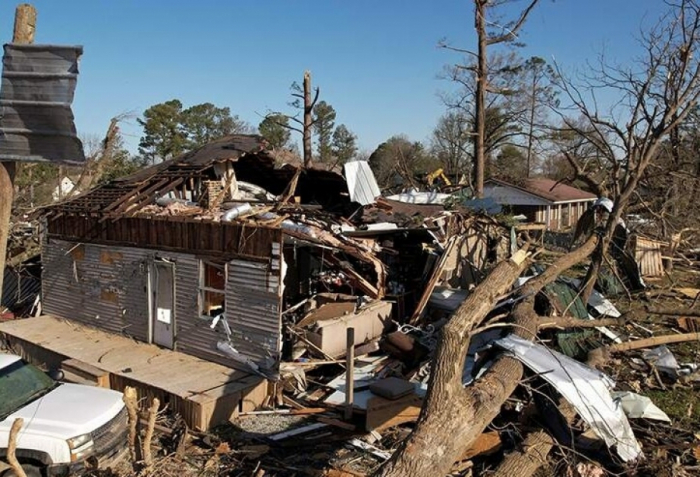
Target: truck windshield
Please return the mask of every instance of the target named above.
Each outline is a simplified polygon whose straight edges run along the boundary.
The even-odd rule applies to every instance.
[[[2,419],[39,397],[55,386],[56,382],[39,369],[29,364],[19,360],[0,370],[0,419]]]

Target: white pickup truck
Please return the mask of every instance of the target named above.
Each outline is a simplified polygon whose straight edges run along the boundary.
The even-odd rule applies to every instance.
[[[80,473],[86,465],[103,467],[115,463],[126,455],[127,415],[121,393],[107,389],[59,382],[37,368],[15,355],[0,353],[0,460],[0,477],[15,477],[14,471],[5,463],[10,429],[16,418],[23,418],[24,424],[18,435],[16,455],[28,477],[55,476],[66,476]]]

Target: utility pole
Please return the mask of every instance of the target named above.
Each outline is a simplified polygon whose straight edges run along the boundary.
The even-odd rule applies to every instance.
[[[2,297],[2,292],[11,217],[12,207],[14,195],[14,182],[16,170],[16,163],[12,161],[0,162],[0,300]],[[21,4],[16,8],[13,37],[13,43],[24,44],[30,44],[34,42],[37,12],[35,8],[29,4]]]

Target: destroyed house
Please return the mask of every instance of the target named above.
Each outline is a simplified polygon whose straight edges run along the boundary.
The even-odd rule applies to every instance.
[[[45,314],[92,327],[272,379],[278,378],[280,362],[308,354],[324,359],[337,359],[347,354],[347,329],[354,328],[354,346],[369,351],[377,348],[380,338],[397,324],[418,322],[440,297],[433,298],[435,289],[469,289],[484,276],[483,269],[498,260],[509,246],[510,232],[490,218],[432,205],[407,204],[378,197],[375,179],[366,161],[345,166],[345,175],[326,165],[305,168],[290,158],[280,161],[259,136],[239,135],[219,139],[194,151],[105,184],[43,210],[42,265],[42,309]]]
[[[500,204],[509,208],[511,213],[525,215],[528,221],[545,224],[546,229],[556,231],[574,228],[580,217],[597,198],[596,195],[550,179],[542,178],[532,178],[523,180],[519,185],[495,179],[490,179],[484,183],[484,197],[490,198]]]
[[[362,244],[336,238],[321,222],[288,220],[293,215],[341,213],[352,205],[342,175],[328,170],[277,164],[259,136],[229,136],[191,152],[108,183],[44,210],[45,230],[42,247],[43,274],[42,303],[45,313],[229,366],[270,376],[277,373],[281,350],[284,291],[338,282],[375,299],[383,295],[384,267]],[[313,245],[321,252],[307,255],[304,245]]]

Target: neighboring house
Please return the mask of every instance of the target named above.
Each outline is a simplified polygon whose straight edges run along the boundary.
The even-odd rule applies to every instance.
[[[53,202],[57,202],[66,198],[72,193],[74,192],[75,184],[69,177],[65,176],[60,180],[60,184],[53,189],[52,196]]]
[[[540,178],[525,179],[522,184],[517,185],[494,179],[489,179],[484,186],[484,196],[492,199],[496,202],[509,208],[512,213],[525,215],[530,222],[544,223],[548,230],[564,230],[574,227],[585,210],[597,199],[596,195],[550,179]]]

